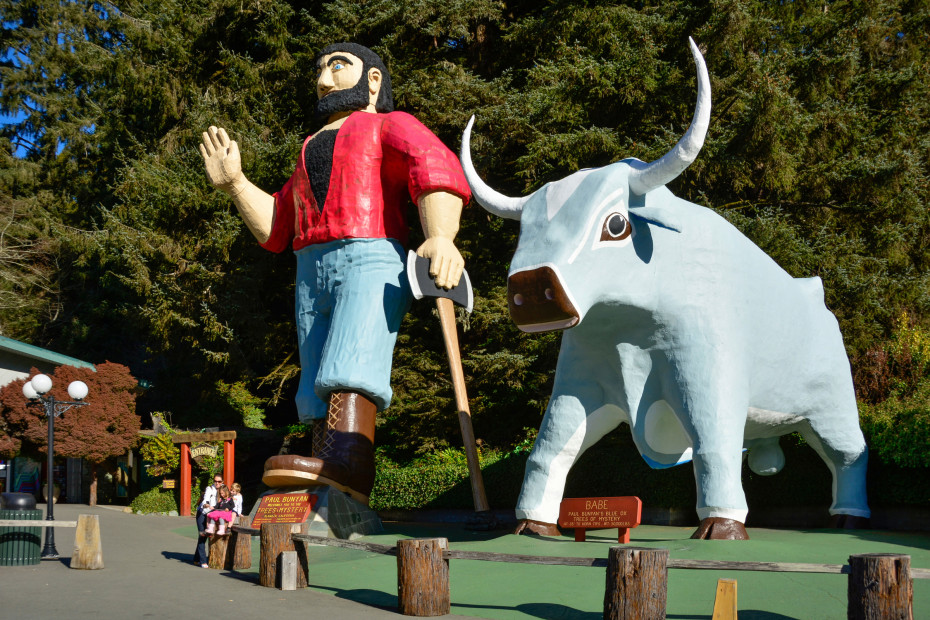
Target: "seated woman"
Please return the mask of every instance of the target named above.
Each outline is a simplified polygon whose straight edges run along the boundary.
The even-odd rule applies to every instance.
[[[207,523],[205,533],[222,535],[226,535],[226,524],[232,521],[234,517],[235,500],[231,496],[229,488],[224,485],[219,487],[217,501],[215,508],[206,515]],[[219,521],[219,530],[216,532],[216,522]]]

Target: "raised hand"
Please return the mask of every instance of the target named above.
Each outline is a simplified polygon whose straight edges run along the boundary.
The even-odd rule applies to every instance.
[[[211,126],[203,135],[203,140],[199,147],[204,160],[206,172],[209,182],[216,187],[228,193],[234,193],[234,185],[239,184],[244,180],[241,165],[241,158],[237,143],[231,140],[224,129]]]

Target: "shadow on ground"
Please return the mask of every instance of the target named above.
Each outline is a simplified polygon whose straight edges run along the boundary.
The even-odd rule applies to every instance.
[[[381,591],[370,589],[345,589],[313,585],[314,589],[324,591],[331,591],[336,597],[391,611],[397,611],[398,603],[397,597]]]
[[[541,618],[545,620],[592,620],[603,618],[603,613],[588,612],[564,605],[551,603],[530,603],[511,606],[472,605],[464,604],[453,604],[453,611],[462,611],[484,609],[493,609],[519,612],[531,616]]]

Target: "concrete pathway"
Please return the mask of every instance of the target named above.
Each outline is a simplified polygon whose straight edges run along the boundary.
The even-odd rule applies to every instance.
[[[45,560],[34,566],[0,566],[0,618],[14,620],[44,620],[56,618],[93,618],[98,620],[114,618],[204,618],[211,616],[219,619],[356,619],[403,618],[395,610],[381,608],[310,589],[286,592],[257,585],[257,572],[239,574],[227,571],[204,569],[192,564],[196,530],[193,518],[127,514],[116,508],[79,505],[56,505],[54,512],[56,520],[76,520],[79,514],[99,514],[105,568],[101,570],[70,570],[69,565],[74,543],[74,528],[55,528],[55,541],[61,560]],[[256,541],[252,551],[258,553]]]
[[[55,508],[56,519],[75,520],[79,514],[100,514],[105,569],[95,571],[69,570],[74,537],[73,528],[56,528],[56,546],[63,559],[32,566],[0,567],[0,618],[22,620],[60,618],[204,618],[212,615],[221,620],[396,618],[396,559],[356,550],[320,547],[310,549],[310,588],[288,593],[257,585],[258,543],[253,540],[253,568],[240,573],[203,569],[190,563],[197,539],[193,518],[132,515],[113,508],[66,504]],[[447,618],[481,617],[508,620],[556,619],[591,620],[602,617],[605,569],[454,560],[450,572],[452,611],[461,615]],[[692,527],[641,526],[631,531],[632,545],[668,548],[672,558],[844,564],[852,553],[909,553],[914,567],[930,568],[930,534],[880,531],[784,530],[749,528],[750,541],[691,541]],[[669,570],[667,618],[710,620],[717,578],[724,577],[738,579],[739,620],[841,619],[846,617],[846,575],[695,570]],[[571,536],[544,538],[509,535],[505,532],[469,532],[459,524],[436,525],[385,523],[385,533],[363,540],[392,545],[398,538],[447,537],[453,549],[517,554],[607,558],[609,548],[616,544],[616,530],[589,531],[587,543],[575,543]],[[914,618],[930,618],[930,580],[914,581]]]

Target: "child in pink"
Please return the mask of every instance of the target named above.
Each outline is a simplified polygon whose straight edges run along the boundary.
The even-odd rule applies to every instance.
[[[235,517],[233,510],[235,506],[235,501],[231,496],[229,488],[223,485],[218,488],[218,499],[216,507],[206,515],[207,523],[205,533],[211,534],[226,535],[226,523],[231,523]],[[215,530],[217,521],[219,522],[219,531]]]

